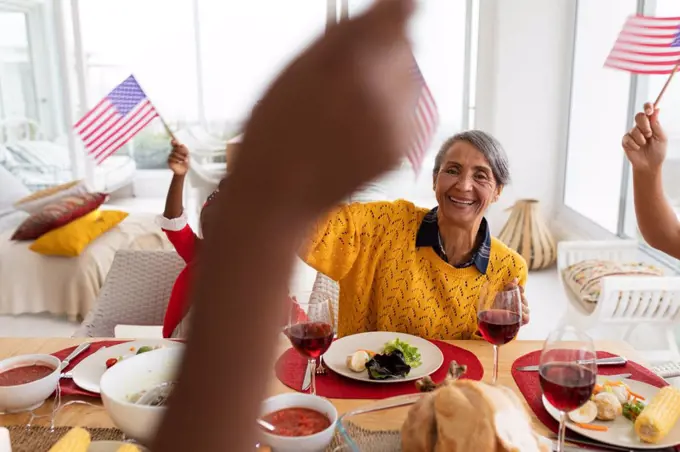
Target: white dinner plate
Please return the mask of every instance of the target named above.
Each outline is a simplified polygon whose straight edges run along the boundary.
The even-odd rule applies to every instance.
[[[100,393],[99,383],[102,376],[107,369],[105,364],[108,359],[120,357],[124,358],[135,355],[137,350],[143,346],[149,346],[153,347],[158,346],[173,347],[184,346],[184,343],[162,339],[146,339],[127,342],[98,350],[96,352],[82,360],[73,370],[72,375],[74,383],[82,389],[95,393]]]
[[[88,446],[87,452],[118,452],[119,448],[128,443],[120,441],[94,441]],[[135,444],[140,451],[141,452],[148,452],[148,449],[138,444]]]
[[[608,427],[607,432],[602,432],[580,428],[574,424],[571,420],[567,419],[567,428],[584,436],[604,443],[627,448],[644,449],[655,449],[671,447],[680,444],[680,422],[676,424],[660,443],[656,444],[650,444],[642,442],[634,431],[634,423],[623,416],[618,416],[614,421],[600,421],[596,420],[592,424],[600,425]],[[645,403],[649,402],[660,389],[645,383],[628,379],[623,380],[633,392],[645,397]],[[547,411],[554,419],[559,421],[559,411],[548,402],[544,395],[543,397],[543,403]],[[597,382],[601,384],[609,378],[605,376],[598,376]]]
[[[333,342],[331,346],[323,356],[323,361],[325,365],[335,372],[350,379],[375,383],[395,383],[416,380],[433,373],[439,369],[443,363],[443,355],[440,349],[427,340],[407,334],[386,332],[367,332],[344,337]],[[366,370],[359,373],[351,371],[346,364],[347,356],[359,350],[369,350],[377,353],[381,353],[386,343],[397,338],[418,349],[421,355],[421,365],[416,368],[412,368],[410,372],[405,378],[382,380],[370,380]]]

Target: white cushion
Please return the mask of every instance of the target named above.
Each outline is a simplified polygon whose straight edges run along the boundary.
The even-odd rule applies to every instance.
[[[32,192],[21,182],[22,181],[4,167],[0,165],[0,211],[4,211],[12,208],[12,205],[18,200],[30,194]]]

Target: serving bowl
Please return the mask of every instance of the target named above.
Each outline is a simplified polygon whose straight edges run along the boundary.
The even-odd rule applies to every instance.
[[[331,402],[324,398],[308,394],[294,393],[287,393],[268,398],[262,403],[261,416],[280,410],[288,408],[308,408],[326,415],[330,421],[330,426],[321,432],[309,436],[293,437],[288,437],[276,435],[262,430],[262,444],[269,446],[275,452],[316,452],[325,450],[332,442],[338,417],[338,412]]]
[[[104,373],[100,382],[101,394],[104,407],[116,426],[128,437],[147,445],[152,441],[156,430],[161,420],[166,408],[161,406],[138,405],[130,401],[131,397],[138,393],[149,389],[163,382],[175,380],[185,347],[168,347],[140,354],[126,359],[116,364]]]
[[[60,374],[61,360],[51,355],[43,354],[27,354],[13,357],[0,361],[0,373],[16,368],[33,365],[44,365],[54,369],[50,374],[31,382],[17,385],[5,386],[0,386],[0,413],[14,413],[34,410],[42,405],[56,390],[59,380]]]

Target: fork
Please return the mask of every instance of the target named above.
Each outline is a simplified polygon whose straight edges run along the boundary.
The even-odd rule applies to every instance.
[[[323,365],[323,356],[320,356],[319,361],[319,363],[315,371],[316,375],[325,375],[326,373],[326,369]]]

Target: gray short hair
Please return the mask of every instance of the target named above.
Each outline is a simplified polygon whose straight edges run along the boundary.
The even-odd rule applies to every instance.
[[[433,175],[436,178],[440,170],[446,152],[458,141],[466,141],[477,149],[488,161],[497,184],[503,186],[507,185],[510,181],[510,175],[508,158],[502,146],[494,137],[487,133],[480,130],[469,130],[455,135],[445,141],[436,155],[434,164]]]

